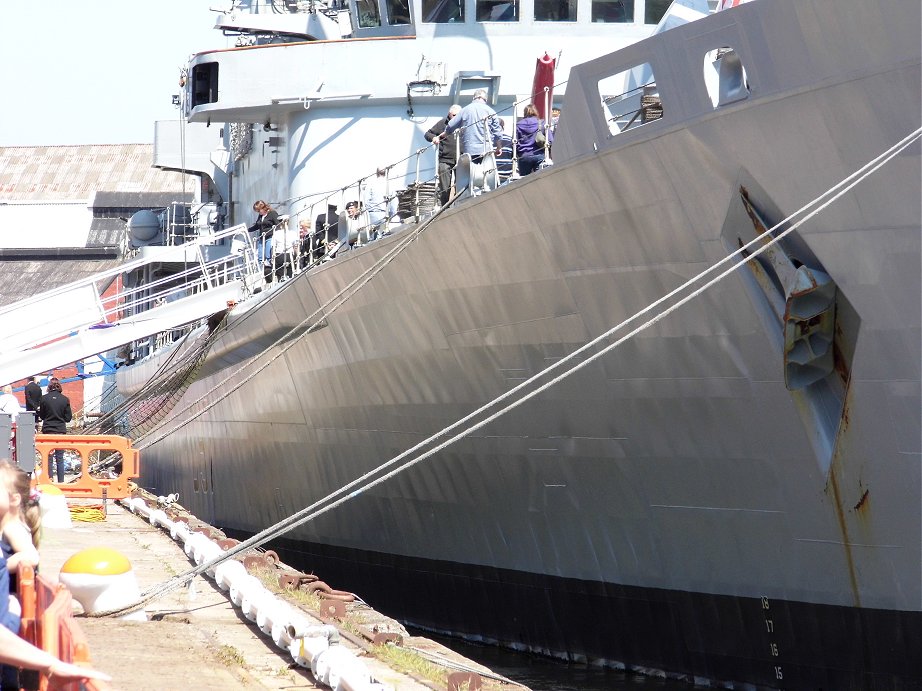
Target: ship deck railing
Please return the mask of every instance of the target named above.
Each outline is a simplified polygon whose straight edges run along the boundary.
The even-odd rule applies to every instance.
[[[196,322],[221,310],[254,290],[262,276],[247,229],[243,225],[193,238],[184,244],[171,247],[145,247],[131,260],[113,268],[0,308],[0,380],[11,381],[110,350],[127,343]]]

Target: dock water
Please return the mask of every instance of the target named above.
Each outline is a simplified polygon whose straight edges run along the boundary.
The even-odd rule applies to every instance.
[[[200,574],[187,586],[171,592],[146,606],[148,621],[86,617],[78,613],[78,622],[88,640],[93,666],[113,676],[112,688],[136,691],[167,691],[175,689],[329,689],[314,678],[309,668],[296,664],[288,651],[279,648],[238,610],[211,578]],[[116,502],[108,501],[104,520],[93,522],[74,521],[72,529],[44,528],[40,549],[42,574],[56,576],[65,561],[77,552],[92,547],[106,546],[122,553],[130,561],[141,592],[190,570],[194,565],[168,533],[152,525]],[[349,626],[344,623],[341,644],[348,647],[364,662],[375,679],[387,688],[412,690],[449,688],[446,674],[454,668],[470,668],[489,676],[489,670],[428,639],[409,637],[403,643],[411,648],[427,651],[451,661],[435,673],[425,662],[420,669],[402,662],[396,665],[348,633]],[[483,678],[483,689],[522,688]],[[302,608],[320,624],[324,622],[307,608]]]

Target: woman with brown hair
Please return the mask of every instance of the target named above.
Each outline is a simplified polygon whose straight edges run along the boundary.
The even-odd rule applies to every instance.
[[[263,200],[258,200],[253,204],[253,209],[258,214],[256,222],[247,229],[256,235],[257,249],[259,262],[267,262],[271,259],[272,253],[272,239],[274,230],[279,221],[279,216],[277,212]]]
[[[524,110],[524,117],[516,124],[516,141],[519,175],[527,175],[538,169],[545,159],[545,146],[552,142],[553,134],[547,127],[545,121],[538,119],[538,111],[535,105],[529,103]]]

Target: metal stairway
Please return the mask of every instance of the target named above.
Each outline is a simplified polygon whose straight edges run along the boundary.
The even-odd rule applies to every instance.
[[[0,383],[11,382],[117,348],[127,343],[192,323],[224,310],[231,304],[243,299],[262,283],[262,269],[257,262],[245,226],[240,225],[216,233],[199,237],[182,245],[167,247],[143,247],[136,258],[117,267],[0,308]],[[122,287],[122,277],[132,272],[150,271],[150,267],[174,267],[174,271],[159,279],[131,288]]]

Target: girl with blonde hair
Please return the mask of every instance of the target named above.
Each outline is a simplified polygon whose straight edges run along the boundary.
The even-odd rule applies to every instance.
[[[9,595],[9,574],[4,550],[0,555],[0,662],[16,667],[24,667],[42,672],[49,683],[54,679],[54,684],[85,679],[111,680],[109,676],[95,670],[64,662],[49,653],[37,648],[17,635],[20,616],[10,609],[11,599]],[[23,497],[28,497],[28,490],[21,492],[23,471],[11,465],[8,460],[4,459],[0,461],[0,524],[5,528],[12,525],[10,515],[17,516],[15,506],[22,504]],[[34,550],[37,533],[23,527],[29,535],[28,541]],[[20,565],[29,557],[24,556],[19,558]],[[37,549],[34,558],[37,564]],[[28,515],[28,507],[23,514]],[[21,531],[18,538],[24,537]]]

